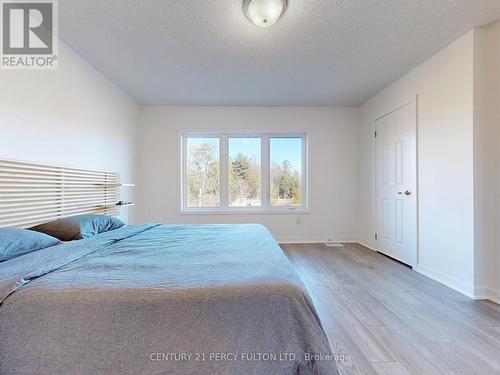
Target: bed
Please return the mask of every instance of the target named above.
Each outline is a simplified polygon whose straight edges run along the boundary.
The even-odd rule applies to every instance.
[[[288,260],[265,227],[258,225],[169,225],[145,224],[127,226],[85,239],[62,244],[37,251],[0,263],[0,374],[60,373],[114,374],[337,374],[327,338],[307,291]]]

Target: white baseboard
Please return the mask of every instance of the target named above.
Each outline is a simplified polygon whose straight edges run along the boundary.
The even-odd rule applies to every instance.
[[[489,300],[498,304],[500,304],[500,290],[492,289],[494,288],[484,287],[479,287],[475,289],[475,294],[474,299],[479,300]]]
[[[417,272],[438,282],[447,286],[452,289],[463,294],[468,297],[474,299],[475,295],[474,287],[453,278],[440,272],[419,264],[413,269]]]
[[[373,251],[377,251],[376,248],[375,244],[371,241],[363,240],[358,240],[358,244],[359,244]]]
[[[276,240],[279,244],[296,244],[319,243],[332,242],[349,243],[357,243],[359,238],[353,237],[277,237]]]

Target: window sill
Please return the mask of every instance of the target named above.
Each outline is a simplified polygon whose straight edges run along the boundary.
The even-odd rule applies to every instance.
[[[286,209],[280,209],[275,209],[182,209],[177,213],[180,215],[253,215],[257,214],[258,215],[277,214],[281,215],[285,214],[312,214],[311,210],[306,208]]]

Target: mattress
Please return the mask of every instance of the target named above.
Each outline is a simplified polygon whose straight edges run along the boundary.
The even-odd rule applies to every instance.
[[[336,368],[325,333],[306,289],[289,261],[265,227],[258,225],[170,225],[147,224],[128,226],[86,239],[58,245],[0,263],[0,374],[222,374],[337,374]]]

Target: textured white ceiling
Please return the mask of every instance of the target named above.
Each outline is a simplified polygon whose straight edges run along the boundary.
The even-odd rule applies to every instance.
[[[289,7],[283,19],[269,29],[258,28],[247,20],[242,11],[242,0],[59,0],[60,35],[63,40],[125,91],[141,103],[150,104],[207,105],[359,105],[372,95],[474,27],[489,23],[500,18],[500,0],[289,0]]]

